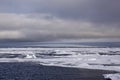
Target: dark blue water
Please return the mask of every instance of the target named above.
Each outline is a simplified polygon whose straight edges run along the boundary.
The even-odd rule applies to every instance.
[[[60,48],[58,47],[63,48],[67,48],[72,47],[70,48],[79,47],[120,47],[120,42],[53,42],[51,43],[49,42],[50,43],[46,42],[42,43],[44,42],[10,42],[12,43],[8,42],[4,43],[6,42],[2,43],[0,43],[0,48],[17,48],[32,47],[39,47],[46,48],[50,48],[54,47],[55,48]]]

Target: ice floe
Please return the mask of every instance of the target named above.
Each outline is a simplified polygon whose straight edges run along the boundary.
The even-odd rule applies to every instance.
[[[23,62],[28,61],[37,62],[43,65],[54,66],[71,67],[81,68],[96,69],[108,70],[112,70],[120,72],[120,48],[0,48],[0,62]]]
[[[120,73],[115,73],[117,74],[104,74],[104,77],[107,79],[116,80],[120,80]]]

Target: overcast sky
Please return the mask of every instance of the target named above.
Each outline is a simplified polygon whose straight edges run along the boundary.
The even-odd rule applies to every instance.
[[[0,0],[0,40],[4,40],[31,41],[44,41],[63,40],[67,39],[69,40],[84,39],[84,38],[88,39],[95,38],[93,39],[104,38],[109,38],[113,39],[116,38],[120,38],[120,0]]]

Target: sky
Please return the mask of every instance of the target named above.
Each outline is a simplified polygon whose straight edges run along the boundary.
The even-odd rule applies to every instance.
[[[120,0],[0,0],[0,41],[45,41],[64,40],[71,40],[90,39],[102,39],[106,38],[111,39],[115,39],[115,38],[120,40]]]

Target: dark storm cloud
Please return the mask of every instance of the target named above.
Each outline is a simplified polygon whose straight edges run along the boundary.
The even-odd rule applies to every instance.
[[[108,37],[115,38],[119,38],[120,36],[120,31],[119,33],[120,27],[120,1],[118,0],[70,0],[0,0],[0,39],[9,39],[24,40],[39,41],[43,41],[61,39],[70,39],[89,38],[110,38]]]

